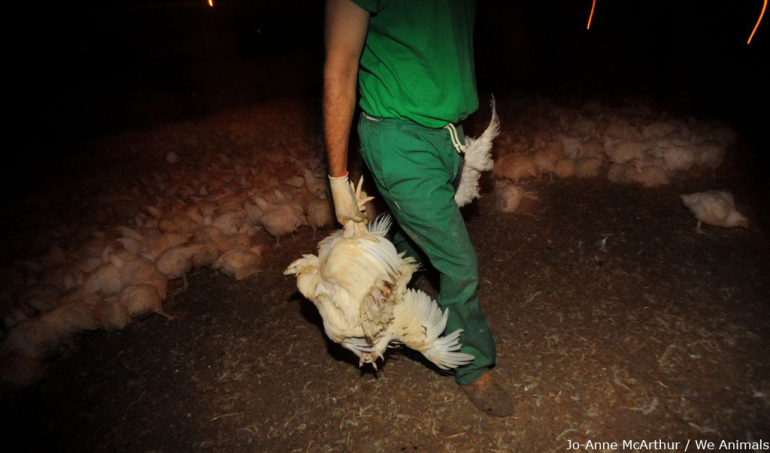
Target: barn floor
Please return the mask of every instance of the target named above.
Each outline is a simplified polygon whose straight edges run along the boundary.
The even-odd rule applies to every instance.
[[[82,338],[77,350],[53,364],[45,378],[36,386],[4,395],[1,411],[5,451],[229,451],[323,452],[328,451],[456,451],[460,452],[565,451],[569,441],[677,441],[681,452],[689,439],[758,441],[770,437],[770,249],[766,231],[768,213],[750,164],[736,151],[716,175],[694,175],[657,190],[611,184],[605,180],[532,181],[527,186],[539,198],[527,199],[522,213],[496,213],[490,194],[468,212],[468,227],[480,258],[482,305],[498,341],[498,365],[493,372],[517,402],[516,416],[508,419],[488,418],[475,410],[452,380],[407,351],[391,350],[379,372],[357,368],[353,355],[326,340],[316,309],[296,292],[295,279],[281,272],[294,259],[315,249],[309,228],[282,242],[279,248],[268,247],[261,273],[241,283],[207,270],[189,277],[190,288],[164,304],[174,321],[155,316],[120,333],[93,333]],[[706,235],[694,234],[695,220],[682,206],[678,194],[715,188],[729,188],[755,226],[746,231],[706,227]],[[417,286],[435,293],[428,277],[422,277]]]

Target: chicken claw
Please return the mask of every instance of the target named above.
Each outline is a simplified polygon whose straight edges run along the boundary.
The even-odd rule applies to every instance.
[[[354,190],[359,209],[363,212],[364,210],[364,205],[375,198],[371,196],[367,196],[366,192],[362,191],[363,180],[363,176],[360,177],[357,187],[350,181],[351,187]]]
[[[359,211],[365,214],[362,221],[351,220],[345,224],[343,237],[348,238],[364,234],[367,230],[366,226],[368,225],[369,220],[366,215],[366,211],[364,205],[375,198],[367,195],[366,192],[362,191],[363,175],[359,180],[357,187],[350,181],[350,187],[354,192]]]
[[[361,368],[367,363],[371,364],[375,370],[378,370],[376,362],[378,355],[375,351],[366,351],[362,352],[359,363],[359,367]]]

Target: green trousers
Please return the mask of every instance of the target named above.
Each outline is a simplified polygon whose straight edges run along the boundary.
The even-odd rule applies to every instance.
[[[462,170],[462,157],[453,146],[448,129],[431,129],[406,121],[391,119],[375,119],[362,115],[358,125],[363,157],[372,174],[377,188],[399,226],[392,240],[398,249],[421,262],[425,256],[440,274],[440,287],[438,303],[443,309],[450,309],[446,332],[450,333],[458,329],[465,329],[461,337],[462,352],[474,355],[475,361],[456,370],[455,378],[459,384],[471,384],[496,362],[495,343],[484,315],[479,306],[478,287],[478,265],[477,258],[458,207],[454,200],[454,192]],[[459,140],[464,141],[462,129],[458,128]]]

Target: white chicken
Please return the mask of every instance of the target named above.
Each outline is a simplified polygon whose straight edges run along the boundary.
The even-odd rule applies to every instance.
[[[629,140],[618,140],[608,137],[605,140],[605,153],[612,162],[628,164],[644,159],[644,154],[641,147],[637,142]]]
[[[613,163],[609,168],[607,175],[608,180],[613,183],[622,184],[630,182],[634,171],[633,167],[620,163]]]
[[[499,119],[496,112],[494,99],[493,97],[490,104],[492,112],[490,123],[480,137],[476,138],[470,137],[466,137],[463,167],[461,171],[460,182],[455,193],[454,199],[459,207],[463,207],[480,196],[479,187],[478,183],[480,178],[481,172],[492,170],[494,163],[490,155],[493,140],[500,134],[500,126]]]
[[[398,254],[392,243],[385,236],[390,226],[390,217],[382,216],[369,225],[368,229],[345,228],[334,233],[319,243],[319,255],[306,255],[292,263],[285,271],[284,275],[296,275],[298,288],[318,309],[323,319],[325,332],[331,340],[354,352],[360,359],[360,365],[370,363],[376,368],[377,357],[382,358],[389,343],[401,343],[420,352],[441,369],[452,369],[472,361],[474,356],[459,352],[461,329],[439,339],[445,327],[449,313],[440,309],[427,295],[419,291],[407,290],[406,286],[417,267],[412,260]]]
[[[578,159],[575,164],[575,174],[579,179],[588,178],[592,178],[598,176],[601,167],[603,163],[603,160],[597,157],[586,158]]]
[[[560,147],[562,152],[564,156],[574,159],[578,158],[581,154],[583,149],[583,143],[580,138],[569,136],[562,133],[558,133],[555,137],[558,142],[560,142]]]
[[[249,277],[257,272],[257,267],[261,260],[261,256],[264,246],[260,245],[245,249],[236,249],[228,251],[218,258],[212,265],[212,269],[220,270],[224,273],[233,277],[239,281]]]
[[[264,213],[260,218],[261,225],[268,233],[276,238],[276,246],[280,245],[280,238],[293,233],[297,231],[300,226],[308,223],[302,213],[301,206],[299,213],[293,204],[274,204],[270,203],[262,197],[255,197],[255,200],[260,209]]]
[[[724,191],[710,190],[710,191],[681,195],[683,203],[696,217],[698,221],[696,229],[697,233],[703,233],[701,229],[702,223],[723,227],[739,227],[748,228],[748,220],[736,210],[733,196],[730,192]]]
[[[528,198],[534,200],[539,200],[538,196],[533,192],[528,192],[518,186],[510,184],[505,180],[495,182],[496,194],[496,201],[495,206],[499,211],[508,213],[517,211],[524,198]]]
[[[533,162],[536,170],[540,175],[548,173],[552,180],[552,174],[555,170],[556,164],[560,157],[559,152],[552,148],[542,148],[535,152],[533,156]]]
[[[576,168],[576,164],[574,160],[569,158],[562,158],[557,161],[554,169],[554,173],[561,178],[564,179],[574,176]]]
[[[329,200],[322,198],[310,200],[307,210],[307,216],[308,222],[313,232],[313,238],[316,239],[316,232],[319,228],[323,228],[332,224],[334,215],[333,206]]]
[[[507,184],[507,181],[502,183],[496,183],[496,203],[495,205],[498,210],[502,212],[515,212],[521,203],[524,197],[524,191],[521,187]]]
[[[667,174],[664,168],[656,165],[651,164],[649,165],[637,165],[637,169],[632,171],[630,175],[632,181],[636,182],[647,188],[655,188],[669,183]]]
[[[143,284],[132,286],[128,286],[123,289],[117,299],[119,305],[127,316],[131,318],[140,318],[154,313],[165,317],[169,320],[175,319],[162,309],[162,298],[152,285]]]
[[[665,144],[657,153],[661,156],[664,168],[670,172],[687,171],[696,161],[696,150],[693,146],[681,145],[681,146],[670,144],[672,145]]]
[[[312,194],[318,196],[322,194],[326,194],[329,192],[328,183],[325,179],[317,178],[314,174],[310,169],[304,167],[303,172],[304,183],[307,190]]]
[[[726,151],[726,147],[717,141],[708,140],[699,144],[695,163],[701,167],[705,167],[714,170],[722,164]]]
[[[539,176],[532,156],[523,154],[513,153],[498,158],[495,164],[494,172],[497,176],[506,178],[516,183],[523,179],[531,177],[533,178]]]

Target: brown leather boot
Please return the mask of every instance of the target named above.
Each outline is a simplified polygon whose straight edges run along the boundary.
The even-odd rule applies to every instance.
[[[487,371],[481,377],[471,384],[460,386],[474,405],[481,411],[488,415],[498,417],[507,417],[513,415],[514,409],[514,403],[512,399],[498,384],[494,382],[491,372]]]

